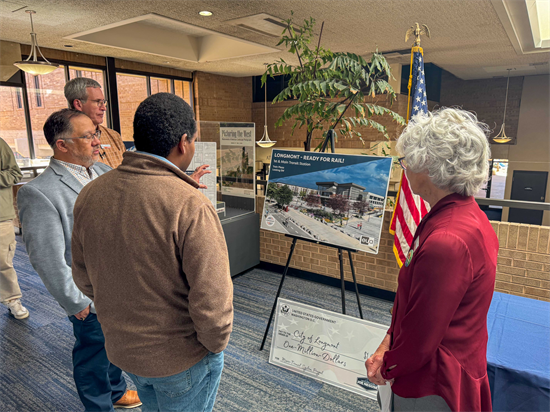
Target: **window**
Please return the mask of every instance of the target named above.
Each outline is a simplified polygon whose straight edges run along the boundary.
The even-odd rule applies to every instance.
[[[492,175],[491,179],[490,198],[495,199],[504,199],[504,196],[506,181],[508,166],[508,159],[493,159]]]
[[[90,78],[97,81],[102,87],[104,90],[104,74],[103,70],[99,69],[84,68],[80,67],[70,66],[69,69],[69,79],[75,79],[73,78],[83,77]]]
[[[482,198],[504,199],[505,186],[508,167],[508,159],[493,159],[489,161],[490,175],[487,184],[478,191],[474,196]],[[503,208],[500,206],[489,206],[492,208]]]
[[[21,90],[20,88],[16,88],[15,92],[16,102],[16,108],[18,109],[22,109],[23,107],[23,103]]]
[[[40,87],[40,80],[38,75],[34,76],[34,92],[36,100],[36,107],[42,107],[42,99]]]
[[[17,99],[15,105],[5,104],[0,104],[0,127],[1,133],[0,137],[7,143],[14,153],[17,163],[21,166],[26,166],[30,165],[30,154],[27,131],[27,126],[23,110],[16,110],[17,106]],[[0,86],[0,101],[5,102],[12,101],[12,96],[22,96],[22,88],[16,87]],[[22,97],[20,101],[22,105]]]
[[[141,102],[147,98],[149,94],[154,94],[164,92],[173,93],[182,98],[191,105],[191,83],[187,81],[177,80],[173,80],[169,78],[154,77],[145,75],[141,75],[121,73],[117,73],[116,77],[117,79],[118,97],[119,111],[121,130],[121,136],[124,141],[133,141],[133,119],[138,106]]]
[[[151,89],[151,94],[155,94],[161,92],[172,93],[171,80],[169,79],[157,78],[151,77],[150,79]]]
[[[121,136],[123,141],[133,141],[133,120],[135,112],[140,103],[148,97],[147,77],[143,76],[117,73],[116,77],[117,81],[119,111],[121,130]]]
[[[49,74],[36,76],[26,73],[26,83],[29,101],[29,108],[35,156],[38,159],[47,159],[54,153],[43,135],[43,126],[50,114],[61,109],[68,107],[63,90],[66,82],[65,73],[65,68],[61,66]]]
[[[178,96],[182,98],[192,107],[193,107],[191,100],[191,82],[178,80],[174,80],[174,93]]]

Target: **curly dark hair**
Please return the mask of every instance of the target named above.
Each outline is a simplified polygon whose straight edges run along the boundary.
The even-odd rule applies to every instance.
[[[177,146],[184,134],[187,134],[187,140],[190,141],[195,134],[197,129],[192,108],[182,98],[170,93],[157,93],[144,100],[139,106],[135,114],[133,125],[134,129],[134,141],[136,150],[143,151],[163,157],[167,157],[173,148]]]
[[[80,111],[66,108],[55,112],[50,115],[43,126],[44,135],[49,145],[53,148],[56,141],[63,138],[70,137],[73,131],[73,127],[71,123],[71,118],[79,116],[86,116],[86,114]]]

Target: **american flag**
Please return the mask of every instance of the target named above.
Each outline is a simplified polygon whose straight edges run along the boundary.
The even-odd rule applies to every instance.
[[[429,204],[424,201],[420,196],[414,195],[409,186],[405,173],[403,173],[390,226],[390,233],[394,235],[394,244],[393,248],[395,256],[400,267],[404,264],[407,255],[411,246],[416,230],[422,219],[429,211]],[[421,47],[413,47],[412,68],[411,72],[412,80],[410,92],[412,98],[409,104],[412,108],[411,112],[411,117],[419,114],[427,113],[427,98],[423,56]]]

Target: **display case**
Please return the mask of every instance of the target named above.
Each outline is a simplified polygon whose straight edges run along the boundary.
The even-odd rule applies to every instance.
[[[232,277],[259,264],[259,218],[255,211],[256,206],[255,193],[255,123],[245,123],[201,121],[197,122],[198,132],[196,143],[196,153],[189,171],[193,170],[202,164],[209,164],[212,173],[203,177],[200,182],[206,184],[207,189],[201,189],[212,202],[218,213],[226,238],[228,249]],[[215,157],[215,165],[212,164]]]

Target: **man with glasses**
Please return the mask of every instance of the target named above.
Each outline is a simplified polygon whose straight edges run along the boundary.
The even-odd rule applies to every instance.
[[[70,108],[83,112],[92,120],[97,130],[101,132],[101,142],[100,161],[114,168],[118,167],[122,161],[122,155],[125,151],[125,147],[120,134],[113,130],[100,125],[104,122],[104,116],[107,109],[107,102],[101,89],[101,85],[96,81],[90,78],[78,77],[67,82],[64,88],[64,93]]]
[[[90,118],[80,111],[69,109],[64,109],[52,114],[44,124],[44,134],[54,153],[49,165],[43,173],[19,190],[17,200],[24,240],[31,264],[42,279],[47,289],[69,316],[76,340],[73,351],[73,374],[78,394],[87,411],[113,411],[113,407],[131,408],[142,405],[135,391],[126,391],[126,384],[120,369],[110,363],[106,355],[103,332],[97,318],[93,303],[77,289],[72,277],[71,260],[71,242],[73,222],[73,209],[77,196],[85,185],[110,170],[109,166],[97,162],[101,152],[100,137],[103,137]]]

